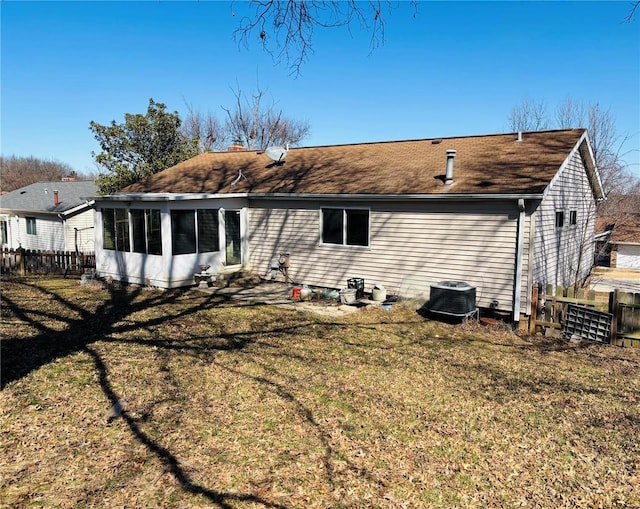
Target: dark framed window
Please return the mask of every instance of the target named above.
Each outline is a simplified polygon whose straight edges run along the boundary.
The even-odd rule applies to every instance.
[[[212,252],[219,251],[219,230],[218,209],[199,209],[197,212],[197,222],[198,252]]]
[[[116,250],[115,233],[115,209],[111,208],[102,209],[103,242],[103,248],[110,250]]]
[[[126,251],[130,251],[129,224],[129,211],[125,208],[104,208],[102,212],[103,248],[109,250]]]
[[[122,208],[117,208],[115,211],[116,249],[119,251],[130,251],[129,224],[128,209]]]
[[[569,224],[572,225],[577,225],[577,211],[575,210],[571,210],[570,213],[570,217]]]
[[[133,252],[142,253],[146,253],[147,251],[146,241],[145,214],[143,209],[133,209],[130,211],[131,217],[131,223],[133,242]]]
[[[156,209],[130,209],[131,219],[131,224],[133,236],[133,252],[162,255],[162,244],[160,220],[160,210]]]
[[[30,235],[37,235],[36,224],[36,218],[34,217],[25,217],[26,223],[26,233]]]
[[[1,221],[0,224],[0,241],[3,245],[8,243],[8,232],[7,221]]]
[[[322,228],[321,231],[321,243],[356,246],[369,246],[369,229],[370,211],[366,209],[354,209],[322,208],[321,213]]]
[[[556,228],[562,228],[564,225],[564,211],[556,211],[555,216],[555,224]]]
[[[161,255],[162,251],[161,217],[160,210],[154,209],[145,210],[146,226],[147,250],[148,254]]]
[[[196,251],[196,237],[195,214],[195,210],[171,210],[172,239],[172,251],[173,255],[195,253]]]
[[[210,252],[219,251],[219,230],[218,209],[199,209],[197,210],[175,210],[171,211],[172,232],[172,250],[173,254],[182,254]]]

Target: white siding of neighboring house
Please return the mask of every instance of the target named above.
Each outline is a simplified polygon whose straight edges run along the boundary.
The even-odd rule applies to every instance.
[[[430,285],[445,280],[464,281],[476,287],[478,306],[489,307],[493,299],[499,302],[498,309],[511,310],[513,297],[518,209],[516,202],[496,203],[456,203],[434,202],[418,204],[349,204],[353,208],[370,208],[370,248],[320,244],[320,208],[324,206],[340,206],[340,204],[296,204],[253,201],[249,213],[250,266],[256,272],[267,274],[271,259],[282,253],[289,253],[291,258],[290,276],[298,283],[335,288],[346,287],[348,278],[364,278],[367,291],[375,284],[382,284],[391,295],[410,287],[423,291],[423,297],[427,299]],[[528,292],[529,224],[527,219],[524,232],[524,260],[521,310],[525,310]]]
[[[550,284],[554,285],[570,286],[588,275],[593,264],[594,246],[593,237],[594,231],[596,202],[579,152],[575,151],[551,184],[547,194],[535,214],[536,220],[534,247],[534,260],[533,281],[545,285]],[[556,228],[556,211],[564,211],[564,228]],[[573,226],[569,224],[571,210],[577,210],[577,225]]]
[[[6,243],[3,243],[2,248],[17,249],[20,245],[19,221],[17,217],[2,214],[2,219],[6,224],[6,228],[7,234]]]
[[[95,211],[90,209],[75,215],[66,218],[64,227],[65,247],[66,251],[76,251],[76,238],[77,240],[77,249],[83,253],[94,252],[95,248]]]
[[[617,244],[617,250],[616,267],[619,268],[640,269],[640,244]]]
[[[36,217],[36,235],[27,234],[25,216],[10,216],[7,222],[7,227],[8,244],[10,248],[16,249],[20,247],[31,250],[52,251],[59,251],[64,250],[64,233],[62,220],[56,216],[46,215],[39,215],[35,213],[26,217]]]

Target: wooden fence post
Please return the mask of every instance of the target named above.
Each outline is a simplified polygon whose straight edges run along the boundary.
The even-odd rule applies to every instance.
[[[611,329],[610,332],[611,333],[610,342],[611,344],[615,344],[617,337],[618,322],[619,316],[618,310],[619,306],[619,297],[618,292],[620,290],[616,289],[609,294],[609,311],[612,315]]]
[[[531,308],[529,328],[529,333],[534,334],[536,330],[537,311],[538,305],[538,296],[539,292],[537,284],[533,286],[532,293]]]
[[[26,262],[25,249],[19,246],[18,250],[19,262],[18,260],[19,268],[19,272],[21,276],[25,276],[26,274]]]

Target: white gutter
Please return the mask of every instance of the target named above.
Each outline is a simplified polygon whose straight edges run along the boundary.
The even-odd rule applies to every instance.
[[[508,194],[391,194],[323,194],[315,193],[305,194],[283,193],[228,193],[218,194],[194,193],[176,194],[162,193],[142,193],[138,194],[127,194],[92,197],[95,201],[109,201],[118,202],[139,201],[146,202],[153,201],[158,202],[179,201],[209,199],[224,199],[237,198],[258,199],[319,200],[350,200],[369,201],[373,200],[390,201],[417,200],[448,200],[452,201],[471,200],[539,200],[543,198],[543,194],[520,194],[516,193]]]
[[[520,311],[522,284],[523,256],[524,227],[525,219],[525,203],[524,199],[518,199],[517,204],[519,212],[517,228],[516,251],[516,256],[513,307],[513,320],[514,326],[516,329],[520,318]]]
[[[60,214],[67,216],[75,213],[80,211],[84,209],[88,209],[92,208],[95,204],[95,201],[91,200],[72,208],[62,211]]]

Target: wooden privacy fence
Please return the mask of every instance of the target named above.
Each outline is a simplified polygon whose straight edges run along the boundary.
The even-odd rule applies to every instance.
[[[4,274],[17,274],[21,275],[34,274],[57,274],[82,273],[86,269],[95,269],[95,253],[82,253],[59,251],[51,251],[29,250],[20,248],[18,249],[3,249],[0,266],[0,271]]]
[[[550,328],[560,330],[565,337],[576,335],[584,338],[616,345],[640,347],[640,293],[623,292],[618,290],[611,292],[597,292],[574,287],[566,288],[558,286],[554,292],[551,284],[545,289],[538,287],[533,288],[530,328],[531,333]]]

